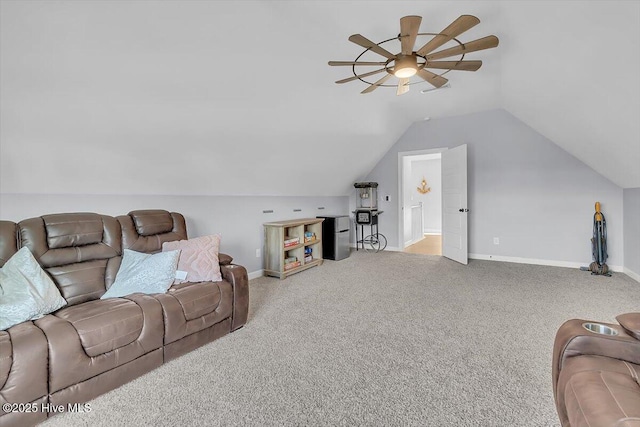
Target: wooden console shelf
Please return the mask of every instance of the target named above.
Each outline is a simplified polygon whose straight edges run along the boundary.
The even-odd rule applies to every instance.
[[[322,255],[323,253],[321,236],[323,218],[308,218],[303,219],[264,223],[264,274],[282,279],[288,276],[318,265],[323,263]],[[305,252],[307,248],[311,249],[312,260],[305,262]],[[315,238],[305,241],[305,233],[311,233]],[[285,260],[295,257],[296,262],[286,264]],[[284,245],[286,240],[294,240],[289,246]],[[286,269],[285,265],[292,266]]]

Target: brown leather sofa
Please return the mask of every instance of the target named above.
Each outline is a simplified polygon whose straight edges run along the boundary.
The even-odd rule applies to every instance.
[[[563,427],[640,427],[640,313],[628,313],[617,317],[618,324],[612,324],[575,319],[565,322],[558,331],[555,339],[552,370],[554,393],[558,414]]]
[[[25,322],[0,332],[0,403],[35,403],[32,408],[83,403],[120,386],[170,360],[218,338],[243,326],[248,316],[248,279],[245,267],[232,264],[231,256],[220,254],[222,282],[185,283],[172,286],[166,294],[134,294],[121,298],[99,299],[114,282],[124,249],[153,253],[161,251],[162,242],[187,239],[185,220],[181,214],[158,210],[134,211],[118,218],[92,213],[76,213],[47,215],[18,222],[0,221],[0,267],[21,247],[27,246],[44,269],[50,275],[68,304],[60,310],[32,322]],[[8,412],[3,408],[0,412],[0,427],[32,425],[52,415],[54,411]]]
[[[44,333],[31,322],[24,322],[10,328],[6,331],[0,331],[0,406],[9,403],[28,403],[40,407],[48,402],[48,373],[47,369],[48,353],[47,341]],[[0,221],[0,268],[18,250],[16,237],[17,233],[17,224],[7,221]],[[46,419],[47,414],[40,412],[13,413],[6,414],[0,409],[0,426],[9,425],[26,425],[35,424]]]

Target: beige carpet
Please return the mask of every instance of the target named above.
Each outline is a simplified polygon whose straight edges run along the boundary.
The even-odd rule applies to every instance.
[[[608,279],[571,269],[472,260],[466,267],[441,257],[388,252],[370,253],[359,251],[346,260],[326,263],[284,280],[261,278],[251,282],[251,312],[248,324],[242,329],[167,364],[126,385],[91,402],[91,413],[58,415],[47,422],[46,426],[238,426],[551,426],[558,425],[551,391],[551,353],[555,331],[565,319],[578,318],[612,321],[618,313],[640,310],[640,284],[620,273]]]

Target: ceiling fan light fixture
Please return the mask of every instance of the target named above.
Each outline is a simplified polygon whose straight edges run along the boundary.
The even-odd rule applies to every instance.
[[[393,74],[399,78],[408,78],[414,76],[417,72],[418,67],[417,64],[417,60],[416,56],[412,55],[399,55],[395,61]]]
[[[349,37],[349,41],[365,49],[352,61],[329,61],[329,66],[350,66],[354,76],[336,81],[337,84],[358,80],[369,86],[360,93],[368,94],[380,87],[396,87],[396,95],[402,95],[410,91],[410,84],[423,83],[420,79],[436,88],[421,91],[423,93],[440,88],[447,87],[448,79],[442,76],[452,70],[469,71],[477,71],[482,65],[482,61],[465,59],[465,54],[497,47],[500,41],[493,35],[468,42],[464,44],[456,38],[481,22],[477,17],[470,15],[461,15],[440,33],[420,33],[421,16],[411,15],[400,18],[400,33],[395,37],[376,43],[359,34],[354,34]],[[400,42],[401,51],[395,55],[381,45],[391,41]],[[368,51],[383,57],[383,61],[359,61]],[[418,36],[433,36],[430,40],[417,50],[415,44]],[[359,66],[383,66],[378,69],[361,73]],[[373,83],[364,78],[386,72],[382,78]],[[439,49],[454,40],[458,45],[440,50]],[[398,79],[397,84],[383,84],[392,77]],[[428,70],[428,69],[445,70],[439,74]],[[439,60],[459,56],[457,60]],[[420,77],[415,81],[411,81],[413,76]]]

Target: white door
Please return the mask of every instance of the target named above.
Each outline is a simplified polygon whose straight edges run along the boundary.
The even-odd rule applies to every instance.
[[[467,144],[442,152],[441,163],[442,175],[442,254],[446,257],[466,265],[468,261],[467,210]]]

